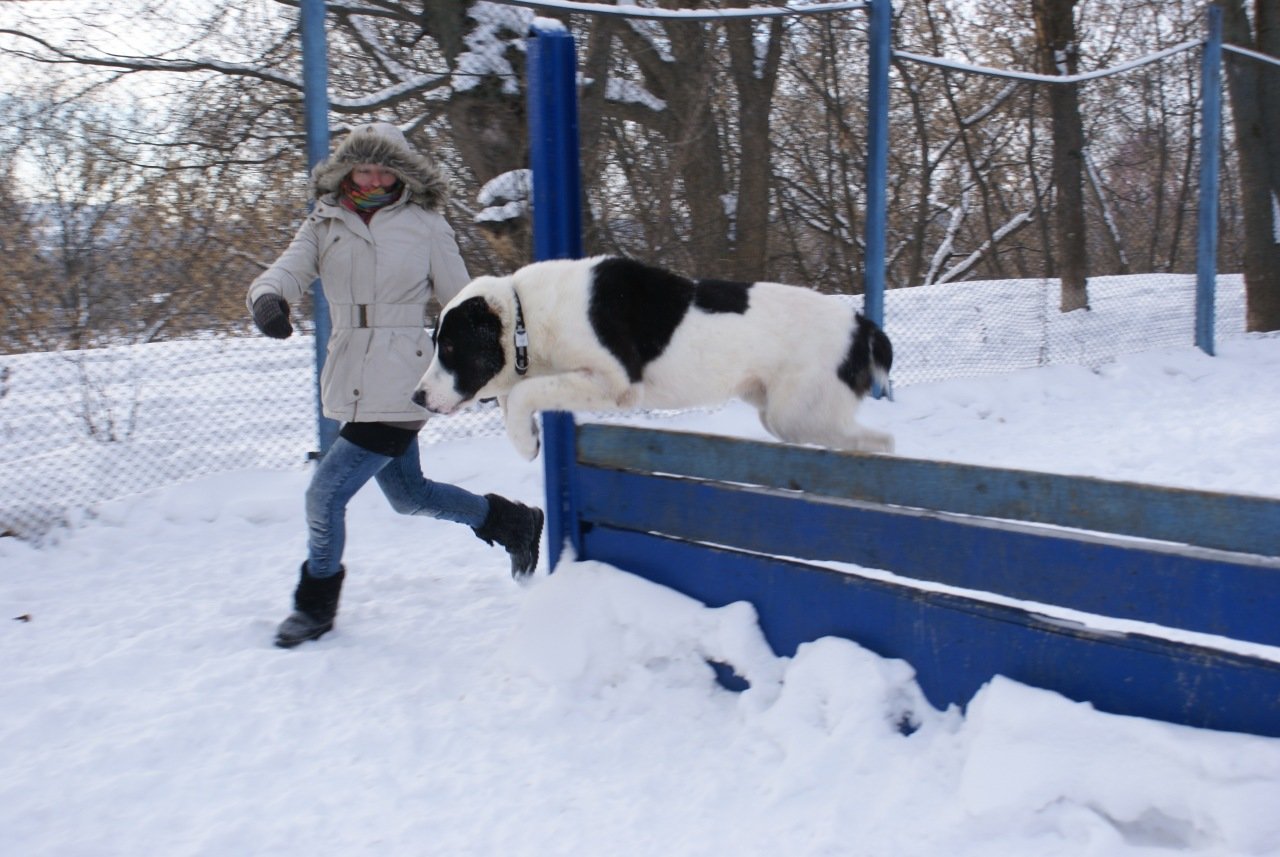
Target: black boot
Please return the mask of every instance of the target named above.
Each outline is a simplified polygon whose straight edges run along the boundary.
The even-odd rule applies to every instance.
[[[486,494],[490,509],[484,522],[473,530],[479,538],[490,544],[498,543],[506,549],[511,558],[511,573],[518,581],[533,573],[537,563],[544,516],[542,510],[509,500],[496,494]]]
[[[346,569],[341,566],[336,574],[323,577],[314,577],[309,574],[305,561],[301,569],[300,579],[294,594],[294,611],[279,626],[275,640],[275,645],[282,648],[291,648],[303,642],[318,639],[332,629]]]

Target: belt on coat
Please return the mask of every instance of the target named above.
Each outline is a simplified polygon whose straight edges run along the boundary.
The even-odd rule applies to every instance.
[[[331,323],[334,328],[423,328],[425,324],[426,307],[422,304],[336,304],[329,304]]]

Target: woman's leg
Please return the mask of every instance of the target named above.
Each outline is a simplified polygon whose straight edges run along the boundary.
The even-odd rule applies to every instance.
[[[510,555],[512,576],[518,579],[526,577],[536,568],[544,516],[541,510],[508,500],[496,494],[476,495],[457,486],[428,480],[422,474],[417,443],[415,442],[377,474],[378,483],[394,509],[401,514],[424,515],[465,524],[471,527],[478,537],[490,544],[500,543]]]
[[[486,498],[451,484],[431,481],[422,474],[418,445],[415,439],[405,451],[376,473],[376,478],[380,488],[396,512],[408,515],[423,515],[464,524],[475,528],[483,523],[488,513],[489,504]]]
[[[321,459],[314,473],[306,494],[306,515],[309,533],[307,569],[313,577],[324,577],[338,573],[345,544],[345,517],[347,502],[372,477],[387,466],[393,459],[369,451],[339,436]]]

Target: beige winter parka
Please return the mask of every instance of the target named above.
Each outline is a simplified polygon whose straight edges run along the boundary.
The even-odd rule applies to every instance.
[[[433,290],[443,306],[470,281],[452,229],[441,213],[448,192],[448,181],[433,160],[412,150],[397,127],[381,123],[357,128],[312,174],[317,203],[284,253],[250,285],[246,301],[251,311],[254,300],[267,292],[277,294],[295,308],[318,276],[330,309],[332,329],[320,384],[324,416],[344,422],[409,422],[425,420],[427,412],[409,399],[432,357],[432,343],[424,325],[427,304]],[[377,211],[367,226],[357,214],[339,205],[336,194],[341,180],[359,163],[381,164],[396,174],[407,188],[397,201]]]

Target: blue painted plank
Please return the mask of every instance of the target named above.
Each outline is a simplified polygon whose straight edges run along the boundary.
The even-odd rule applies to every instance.
[[[578,457],[581,462],[610,468],[655,472],[758,485],[871,502],[1063,526],[1270,556],[1280,556],[1280,500],[1150,486],[1122,482],[884,456],[875,456],[695,434],[592,424],[579,426]]]
[[[596,525],[583,533],[583,558],[603,561],[684,593],[713,607],[744,600],[755,605],[763,633],[776,653],[790,656],[801,643],[827,636],[846,637],[883,656],[903,659],[914,665],[921,688],[933,705],[966,704],[981,685],[997,674],[1092,704],[1099,710],[1206,728],[1280,737],[1280,664],[1144,636],[1097,634],[1052,623],[1017,609],[912,589],[786,561]]]
[[[646,531],[799,559],[840,561],[920,579],[1100,614],[1280,646],[1280,560],[980,519],[810,497],[796,493],[581,467],[577,468],[578,514],[591,524]]]

